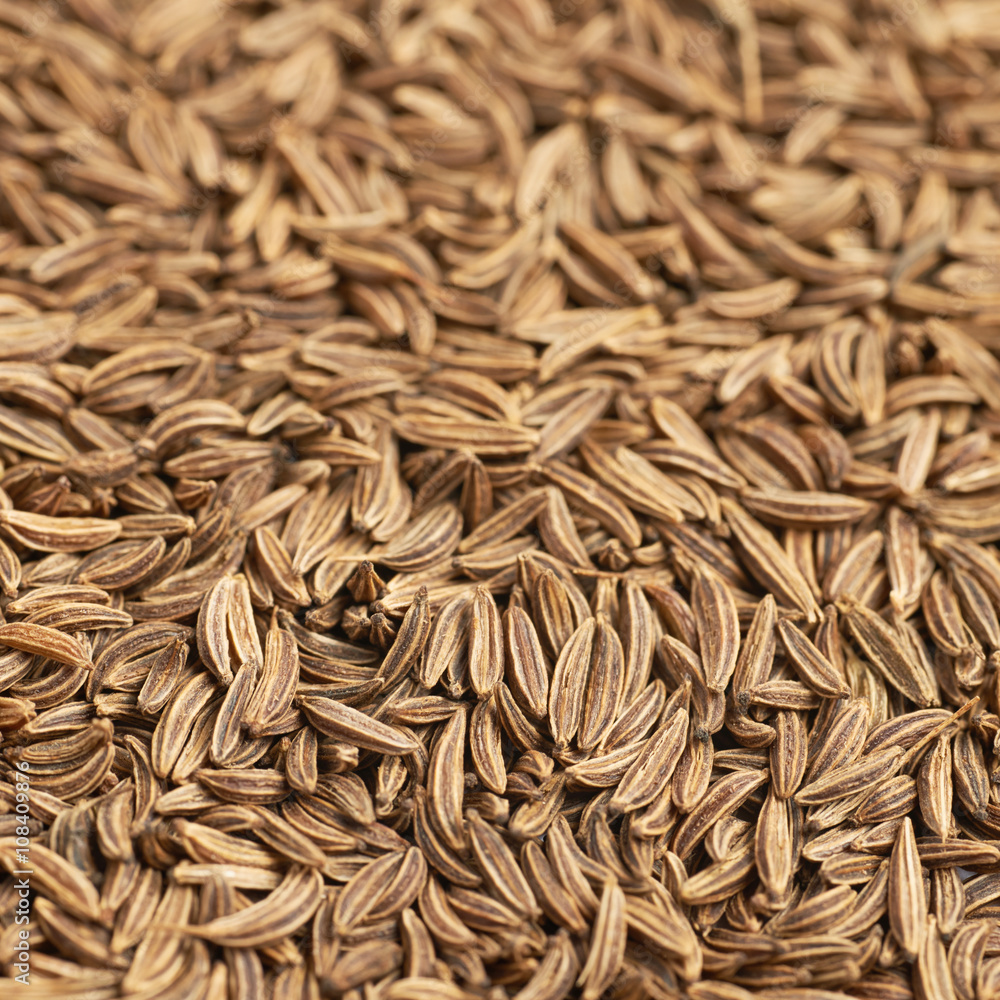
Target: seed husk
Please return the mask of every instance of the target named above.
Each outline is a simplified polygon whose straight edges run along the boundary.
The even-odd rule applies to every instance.
[[[50,997],[435,998],[769,1000],[981,1000],[998,994],[1000,669],[1000,309],[997,109],[987,86],[997,48],[994,4],[712,3],[431,5],[135,5],[34,5],[15,0],[3,10],[10,58],[0,59],[0,201],[0,853],[6,977],[17,971],[15,918],[29,901],[32,989]]]

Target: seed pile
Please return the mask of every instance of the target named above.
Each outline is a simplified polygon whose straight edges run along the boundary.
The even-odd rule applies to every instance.
[[[1000,4],[992,0],[714,0],[710,3],[501,0],[441,3],[13,0],[0,5],[0,795],[0,962],[8,981],[20,970],[17,832],[28,827],[32,998],[455,1000],[748,1000],[994,1000],[1000,993],[1000,555],[1000,204]]]

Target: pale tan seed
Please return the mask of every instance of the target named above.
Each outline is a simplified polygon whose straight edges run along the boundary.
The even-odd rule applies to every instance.
[[[490,696],[504,676],[505,659],[502,626],[499,610],[492,595],[486,587],[481,586],[476,588],[471,604],[469,615],[468,663],[470,683],[477,696],[482,699]]]
[[[466,713],[464,708],[460,708],[452,716],[440,733],[431,751],[427,779],[429,815],[443,838],[453,850],[461,852],[466,844],[466,836],[462,818],[462,808],[464,793],[464,781],[463,762],[466,738]]]
[[[623,957],[627,932],[624,894],[614,879],[610,878],[604,883],[600,903],[594,923],[591,938],[592,946],[576,984],[583,987],[582,996],[587,1000],[595,1000],[615,977]]]
[[[504,640],[507,666],[506,675],[508,685],[520,704],[531,717],[538,719],[544,718],[547,711],[549,688],[549,672],[534,623],[523,608],[510,607],[503,616]]]
[[[720,818],[737,807],[770,777],[767,768],[758,773],[748,772],[736,772],[724,776],[714,783],[698,804],[681,823],[673,837],[673,850],[682,860],[690,854],[710,827]]]
[[[884,545],[884,537],[882,533],[873,531],[866,534],[853,543],[837,562],[830,566],[823,580],[824,596],[829,600],[835,600],[845,597],[855,596],[859,592],[861,583],[871,572],[882,553]]]
[[[701,659],[706,668],[706,681],[710,691],[721,692],[725,690],[736,668],[739,646],[739,632],[738,615],[735,601],[729,589],[721,578],[711,573],[696,569],[692,589],[692,606],[698,631]]]
[[[968,731],[961,731],[953,737],[953,761],[952,774],[954,791],[963,807],[976,817],[981,817],[986,814],[989,797],[990,778],[986,769],[982,747]]]
[[[573,520],[566,498],[562,491],[550,486],[547,490],[548,501],[545,507],[539,512],[536,522],[538,532],[546,549],[569,565],[587,569],[591,567],[591,560]]]
[[[282,883],[261,902],[252,904],[235,914],[219,917],[204,924],[190,927],[188,932],[219,944],[231,947],[250,947],[275,943],[294,931],[309,919],[319,904],[323,877],[314,869],[299,866],[291,868]]]
[[[242,720],[251,735],[256,736],[273,721],[281,717],[291,708],[300,668],[298,647],[291,632],[277,627],[276,622],[267,632],[261,669],[254,688],[242,713]]]
[[[543,467],[543,474],[566,495],[568,501],[595,518],[609,531],[630,547],[638,546],[642,540],[642,534],[637,521],[627,506],[601,484],[565,465],[550,459]]]
[[[642,738],[649,730],[664,709],[665,695],[665,687],[662,681],[655,680],[636,696],[630,704],[619,712],[618,719],[605,735],[597,752],[615,750]],[[682,696],[689,693],[690,683],[678,690]]]
[[[470,749],[474,768],[480,779],[490,790],[501,795],[506,788],[507,781],[503,763],[499,714],[495,697],[479,701],[473,710],[470,720]]]
[[[850,695],[850,689],[835,668],[805,634],[787,619],[780,619],[777,623],[777,630],[792,666],[804,683],[822,696],[830,698],[846,697]]]
[[[743,511],[739,505],[725,497],[721,500],[724,515],[744,554],[749,572],[788,606],[804,611],[810,619],[818,619],[818,610],[808,584],[768,531]]]
[[[236,758],[242,743],[242,727],[247,705],[257,683],[257,667],[253,664],[245,664],[237,670],[232,684],[227,689],[219,708],[212,733],[209,754],[211,762],[217,766],[224,767]]]
[[[520,991],[515,996],[515,1000],[553,1000],[566,994],[576,980],[579,970],[579,963],[568,934],[563,930],[549,938],[549,945],[544,956],[533,975]]]
[[[907,494],[913,495],[922,488],[932,464],[937,444],[941,421],[940,412],[935,409],[920,417],[914,422],[902,444],[897,464],[897,474],[901,489]]]
[[[892,588],[890,599],[895,610],[901,614],[911,613],[919,602],[923,587],[921,556],[918,527],[915,521],[906,515],[897,507],[893,507],[888,511],[885,535],[885,549],[886,563]]]
[[[311,723],[321,732],[357,746],[387,754],[406,754],[417,748],[417,744],[413,737],[400,730],[377,721],[364,713],[347,705],[332,699],[313,696],[299,696],[295,700]]]
[[[795,794],[802,782],[806,769],[808,754],[807,731],[805,722],[798,712],[778,711],[773,725],[776,735],[769,752],[772,781],[772,791],[776,798],[783,800],[789,799]]]
[[[581,750],[592,750],[602,739],[617,717],[624,686],[625,672],[625,660],[622,644],[607,615],[603,612],[597,612],[591,657],[584,695],[582,715],[576,741]]]
[[[964,920],[966,909],[966,898],[961,874],[958,869],[941,868],[932,870],[930,874],[931,886],[931,907],[936,918],[941,934],[950,940]]]
[[[548,651],[554,659],[558,658],[571,636],[578,622],[567,588],[551,569],[545,569],[538,576],[531,594],[531,604],[539,629],[539,636]]]
[[[610,813],[630,812],[648,805],[659,796],[664,796],[678,761],[683,751],[688,727],[688,713],[681,708],[648,739],[642,750],[623,775],[613,796],[607,805]]]
[[[864,747],[871,717],[871,707],[866,698],[850,699],[840,707],[821,733],[813,732],[810,742],[806,778],[810,783],[835,768],[855,761]]]
[[[463,592],[448,601],[435,616],[420,662],[417,675],[422,686],[430,690],[449,668],[449,664],[466,659],[468,645],[466,631],[471,602],[468,594]],[[461,669],[456,669],[455,674],[461,674]]]
[[[948,951],[949,969],[955,994],[963,1000],[972,1000],[977,996],[976,979],[981,968],[988,939],[990,935],[990,924],[986,921],[969,920],[959,927],[950,943]]]
[[[102,910],[98,892],[85,874],[59,854],[42,844],[34,843],[31,845],[32,879],[35,890],[78,919],[108,924],[111,916]],[[15,837],[8,837],[0,851],[0,862],[9,874],[20,867],[15,855]]]
[[[917,783],[918,797],[921,813],[928,828],[943,839],[950,835],[953,791],[952,776],[952,744],[950,736],[944,735],[937,739],[925,756],[918,773]]]
[[[503,508],[477,526],[475,530],[466,536],[458,546],[459,553],[466,553],[485,543],[494,544],[504,541],[521,531],[536,518],[548,502],[548,491],[544,489],[536,489],[526,493],[516,501]]]
[[[227,685],[232,681],[233,674],[230,659],[230,643],[228,627],[229,604],[232,598],[232,578],[223,576],[206,594],[199,610],[196,634],[199,654],[204,664],[222,684]]]
[[[811,529],[826,529],[837,525],[855,523],[865,517],[871,510],[869,503],[861,499],[837,494],[828,494],[813,490],[787,491],[772,488],[765,490],[744,490],[742,500],[747,509],[761,520],[788,528]]]
[[[937,685],[920,663],[909,656],[894,629],[877,614],[860,604],[853,602],[847,606],[845,617],[848,629],[886,681],[923,707],[935,704],[938,700]]]
[[[528,918],[539,912],[536,901],[514,854],[496,829],[482,819],[475,809],[468,811],[469,838],[473,854],[487,882],[502,901]]]
[[[407,609],[395,638],[382,663],[376,676],[386,687],[390,687],[407,675],[418,659],[427,641],[431,626],[431,621],[427,587],[419,587],[412,605]]]
[[[908,816],[902,821],[890,859],[888,908],[890,925],[893,934],[904,954],[911,961],[915,960],[923,947],[927,928],[927,902],[925,897],[919,857],[912,822]]]
[[[703,799],[711,779],[714,756],[714,745],[707,733],[693,732],[689,734],[687,745],[676,768],[672,784],[672,801],[680,812],[690,813]]]
[[[548,711],[548,719],[553,738],[559,747],[567,747],[575,736],[580,725],[584,704],[586,676],[590,665],[597,621],[589,617],[571,635],[560,653],[555,665],[551,682]]]
[[[89,652],[79,640],[56,629],[42,625],[20,622],[0,625],[0,645],[54,660],[59,663],[88,668],[93,666]]]
[[[794,796],[799,805],[816,805],[844,800],[878,787],[882,782],[893,775],[900,767],[904,754],[900,748],[894,747],[876,753],[868,754],[858,759],[827,770],[822,775],[801,788]]]

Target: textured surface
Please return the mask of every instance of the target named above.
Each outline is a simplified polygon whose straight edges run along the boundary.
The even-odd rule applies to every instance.
[[[0,866],[31,871],[29,912],[11,874],[0,879],[0,967],[17,976],[28,926],[32,998],[447,1000],[748,1000],[994,1000],[1000,993],[1000,673],[1000,204],[1000,5],[994,0],[728,0],[607,4],[585,0],[410,3],[0,2]]]

